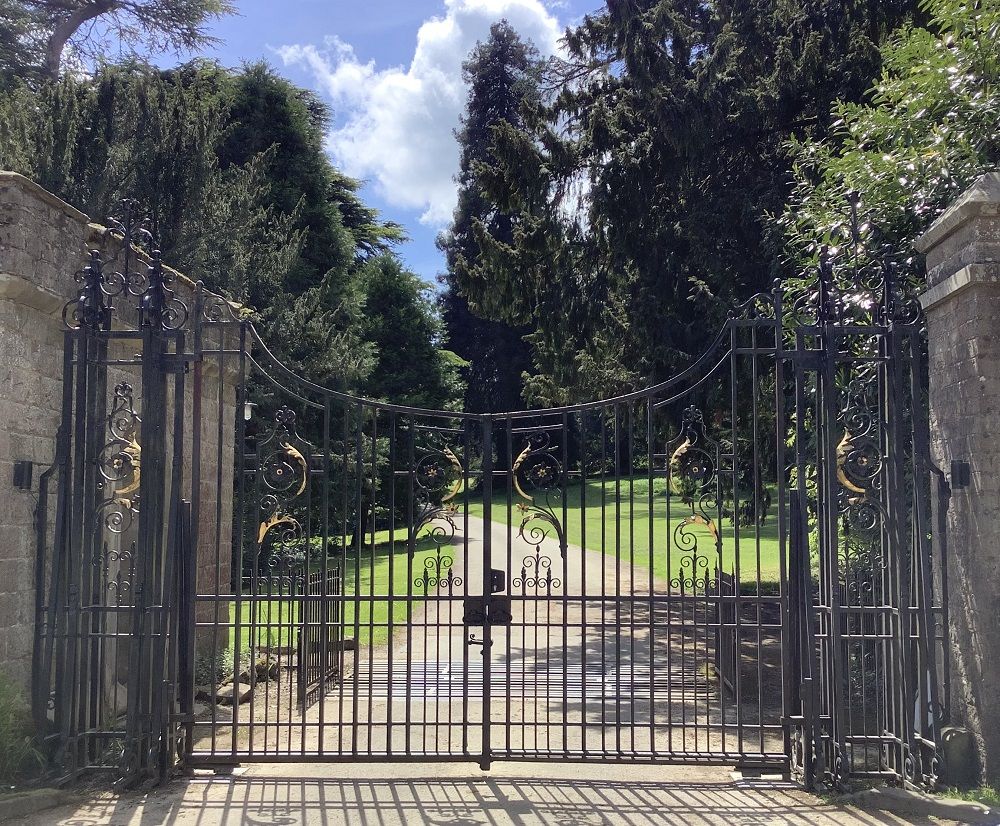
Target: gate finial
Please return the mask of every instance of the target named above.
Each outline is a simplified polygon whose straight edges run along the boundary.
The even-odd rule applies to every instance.
[[[75,274],[75,279],[80,286],[77,297],[64,305],[62,316],[66,327],[76,330],[87,329],[96,331],[105,326],[109,319],[110,311],[105,300],[103,265],[100,251],[95,249],[90,251],[88,265]]]

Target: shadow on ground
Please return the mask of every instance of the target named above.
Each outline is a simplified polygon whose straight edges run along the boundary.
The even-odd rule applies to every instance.
[[[684,780],[663,782],[566,778],[414,777],[375,779],[265,778],[249,777],[199,779],[176,782],[160,791],[92,801],[68,812],[52,811],[26,823],[77,826],[163,826],[167,824],[277,826],[300,824],[448,824],[459,826],[476,824],[530,826],[541,824],[600,826],[607,824],[724,824],[763,826],[767,824],[808,824],[812,826],[932,823],[928,820],[903,820],[883,812],[861,812],[828,805],[788,783],[707,782]]]

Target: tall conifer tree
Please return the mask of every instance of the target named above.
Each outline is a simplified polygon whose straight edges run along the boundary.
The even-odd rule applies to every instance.
[[[917,0],[714,0],[611,0],[566,35],[566,58],[554,61],[543,85],[551,92],[525,129],[503,124],[495,137],[495,159],[478,177],[495,212],[515,215],[512,242],[481,232],[482,254],[462,288],[477,309],[495,319],[529,323],[536,373],[525,390],[531,401],[556,404],[626,390],[673,375],[703,352],[731,306],[783,274],[782,240],[774,222],[792,194],[792,160],[786,149],[788,139],[833,135],[832,101],[859,101],[880,72],[879,45],[898,23],[915,12]]]
[[[481,166],[493,162],[494,131],[501,123],[515,129],[524,129],[526,108],[537,102],[540,67],[537,49],[523,40],[505,20],[492,25],[488,39],[478,44],[463,65],[463,77],[469,89],[467,108],[457,135],[461,148],[458,203],[450,229],[439,237],[438,244],[447,257],[447,271],[442,277],[444,288],[440,301],[448,347],[468,363],[467,375],[466,408],[474,412],[498,412],[522,408],[522,374],[530,368],[529,348],[522,338],[529,330],[515,321],[488,320],[466,299],[467,271],[478,264],[480,249],[475,226],[506,244],[513,240],[512,215],[499,211],[483,192],[480,177]]]

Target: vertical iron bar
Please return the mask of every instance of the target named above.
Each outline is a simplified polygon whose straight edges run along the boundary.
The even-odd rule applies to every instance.
[[[560,721],[562,737],[562,751],[565,755],[569,750],[569,696],[568,692],[569,672],[568,654],[569,584],[569,549],[562,553],[562,591],[561,634],[562,706],[560,712]],[[561,499],[561,524],[562,536],[566,535],[568,520],[569,442],[570,434],[568,413],[563,412],[561,420],[562,446],[561,457],[562,474],[559,480]],[[586,580],[581,582],[580,596],[586,594]],[[551,708],[551,699],[546,697],[546,707]]]
[[[248,544],[251,552],[251,578],[257,575],[258,546],[252,518],[247,522],[244,517],[249,506],[259,506],[260,502],[256,480],[253,489],[256,495],[253,502],[248,502],[246,429],[243,410],[249,399],[247,367],[250,343],[246,340],[250,322],[242,322],[239,327],[239,379],[236,395],[236,430],[235,439],[237,500],[239,504],[235,514],[235,522],[230,551],[230,577],[235,599],[228,609],[236,614],[226,626],[234,629],[234,650],[238,650],[242,634],[242,611],[244,591],[244,558]],[[239,703],[234,703],[230,728],[230,757],[235,763],[238,746]],[[218,455],[222,455],[223,362],[221,352],[223,342],[220,336],[219,414]],[[216,565],[220,564],[222,495],[216,493],[217,532]],[[250,728],[250,744],[252,749],[254,730]],[[213,732],[216,718],[215,706],[213,702]],[[260,467],[254,467],[255,477]],[[253,580],[249,584],[253,595]],[[257,453],[255,439],[255,459]]]
[[[580,478],[581,584],[581,666],[580,670],[581,688],[581,754],[586,755],[588,751],[587,736],[589,694],[587,676],[588,654],[588,610],[591,593],[587,577],[588,546],[587,541],[587,487],[588,483],[587,468],[588,455],[587,450],[587,435],[586,412],[582,410],[579,415],[580,453],[579,461],[580,471]],[[564,588],[568,581],[568,577],[564,577]]]
[[[320,659],[318,726],[318,753],[323,756],[326,751],[325,736],[326,726],[327,678],[332,673],[331,656],[340,650],[342,639],[336,624],[331,616],[331,601],[335,595],[330,593],[330,570],[329,566],[330,546],[330,477],[333,459],[331,451],[331,397],[324,393],[323,402],[322,444],[320,458],[323,464],[321,478],[322,485],[321,502],[322,511],[321,566],[321,576],[320,643],[322,647]],[[338,666],[336,678],[343,680],[343,674]],[[392,537],[390,533],[390,551],[394,550],[391,543]],[[394,514],[392,514],[390,525],[394,524]],[[331,634],[334,639],[331,646]],[[339,662],[339,652],[336,656]]]
[[[393,754],[392,733],[393,709],[394,699],[393,693],[394,665],[394,625],[395,569],[394,560],[396,549],[395,531],[396,515],[396,440],[397,436],[395,412],[390,412],[388,428],[389,440],[388,465],[387,477],[389,481],[388,574],[387,617],[387,642],[386,646],[387,668],[386,745],[386,754]]]
[[[774,319],[775,423],[775,463],[778,541],[779,585],[781,624],[779,631],[779,663],[782,675],[782,709],[783,749],[786,756],[790,756],[793,747],[789,718],[798,711],[792,699],[792,691],[798,691],[791,678],[791,640],[796,639],[789,631],[790,627],[789,580],[787,566],[788,540],[788,526],[786,510],[788,497],[785,458],[785,445],[788,426],[786,420],[785,355],[783,327],[783,291],[779,281],[772,290]]]
[[[482,420],[482,426],[484,451],[482,471],[483,489],[483,593],[484,601],[488,602],[491,593],[492,543],[492,497],[493,475],[493,419],[487,414]],[[491,661],[492,631],[488,609],[484,621],[482,650],[483,664],[483,693],[482,752],[479,765],[484,771],[489,769],[492,757],[491,746],[491,715],[490,711],[492,691],[491,680]],[[510,519],[506,530],[511,531]]]

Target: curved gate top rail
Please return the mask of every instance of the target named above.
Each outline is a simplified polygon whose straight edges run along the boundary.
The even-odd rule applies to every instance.
[[[684,371],[651,387],[593,403],[493,414],[427,410],[353,396],[313,384],[281,364],[237,306],[165,268],[132,203],[112,229],[122,244],[116,260],[92,252],[66,311],[65,376],[49,581],[41,586],[37,717],[55,769],[67,775],[105,768],[133,780],[184,764],[225,765],[250,761],[472,760],[541,759],[735,764],[837,783],[849,776],[887,776],[916,785],[934,784],[940,726],[946,718],[945,606],[933,571],[943,550],[931,529],[944,501],[930,495],[921,313],[889,267],[837,277],[825,259],[814,284],[756,295],[730,313],[709,348]]]

